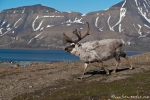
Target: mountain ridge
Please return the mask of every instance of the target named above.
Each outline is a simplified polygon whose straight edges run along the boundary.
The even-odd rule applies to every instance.
[[[44,9],[44,10],[47,10],[48,13],[48,10],[51,10],[51,11],[58,11],[53,8],[51,8],[52,7],[45,6],[41,4],[29,5],[28,6],[21,6],[22,7],[10,8],[10,9],[6,9],[1,11],[1,13],[10,13],[11,12],[11,13],[17,13],[15,11],[17,11],[18,13],[22,12],[21,13],[32,13],[33,10],[40,10],[40,9],[43,10]],[[33,12],[33,13],[37,13],[37,12]],[[19,10],[20,12],[18,12]],[[32,10],[32,11],[31,10]],[[13,11],[13,12],[12,11]]]

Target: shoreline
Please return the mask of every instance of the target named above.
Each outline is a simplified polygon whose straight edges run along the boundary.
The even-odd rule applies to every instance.
[[[0,50],[5,50],[3,49],[12,50],[64,50],[62,49],[58,49],[54,48],[56,49],[50,48],[51,49],[46,48],[48,49],[44,48],[45,49],[39,48],[0,48]],[[135,51],[137,50],[134,51],[130,50],[132,51],[128,50],[130,51],[124,50],[126,52],[142,52],[147,53],[145,52],[150,52],[150,51],[137,51],[139,50]]]
[[[62,62],[71,62],[80,61],[80,59],[78,57],[74,56],[69,53],[67,53],[63,50],[48,50],[42,49],[44,50],[38,49],[10,49],[2,48],[4,49],[0,49],[1,53],[0,54],[0,61],[3,62],[32,62],[45,63]],[[125,51],[128,56],[132,56],[146,53],[147,52],[133,51]]]
[[[0,50],[5,50],[3,49],[12,50],[64,50],[62,49],[42,49],[38,48],[40,49],[36,48],[38,49],[28,48],[0,48]]]

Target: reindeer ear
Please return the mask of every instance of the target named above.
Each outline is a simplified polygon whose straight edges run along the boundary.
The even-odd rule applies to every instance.
[[[63,44],[63,45],[67,44],[68,41],[67,41],[65,37],[64,36],[62,40]]]
[[[79,44],[77,44],[79,48],[80,46],[82,45],[78,43]]]

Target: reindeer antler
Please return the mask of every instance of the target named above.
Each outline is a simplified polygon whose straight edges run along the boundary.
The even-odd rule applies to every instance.
[[[90,23],[86,22],[88,28],[86,34],[79,39],[78,42],[84,38],[88,35],[89,35],[90,27],[89,28],[89,24]],[[81,34],[80,30],[78,34],[80,34],[81,36]]]
[[[73,40],[70,38],[64,33],[63,34],[63,39],[62,40],[64,45],[69,42],[69,43],[73,43]]]
[[[73,32],[73,34],[75,34],[78,38],[78,39],[73,41],[71,38],[69,38],[64,32],[63,35],[64,35],[63,40],[62,40],[64,45],[69,42],[70,43],[75,43],[76,44],[77,43],[88,35],[89,35],[90,27],[89,28],[89,23],[87,22],[86,21],[87,27],[88,28],[86,34],[83,36],[81,36],[81,32],[79,30],[78,32],[76,28]]]
[[[81,32],[79,31],[78,33],[76,28],[72,33],[76,35],[78,38],[79,39],[81,39]]]

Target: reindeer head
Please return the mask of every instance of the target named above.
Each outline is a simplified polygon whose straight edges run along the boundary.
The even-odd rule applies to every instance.
[[[73,40],[70,38],[64,33],[63,34],[63,39],[62,40],[64,45],[68,43],[70,43],[70,45],[64,49],[66,52],[70,52],[74,49],[72,48],[75,48],[77,45],[78,47],[82,45],[78,43],[80,42],[79,41],[86,37],[88,34],[89,36],[90,27],[89,29],[89,24],[90,23],[86,22],[88,30],[87,28],[87,31],[85,35],[81,36],[81,32],[79,30],[78,32],[76,28],[73,32],[73,34],[75,34],[76,35],[78,39],[74,40]]]

